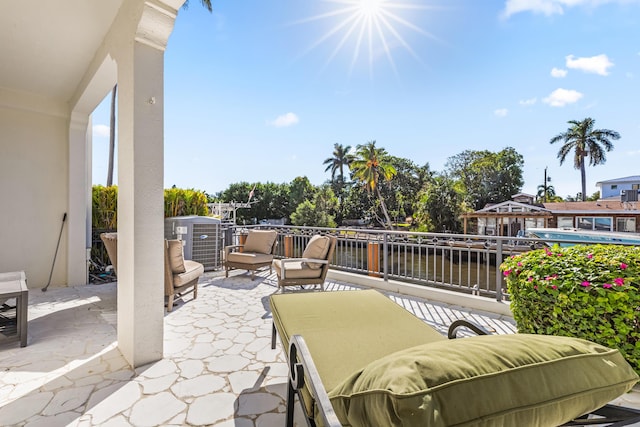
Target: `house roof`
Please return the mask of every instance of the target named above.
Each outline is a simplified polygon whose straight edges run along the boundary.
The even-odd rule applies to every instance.
[[[487,206],[477,211],[463,214],[460,216],[463,218],[496,217],[523,217],[527,218],[536,217],[552,217],[552,214],[546,209],[540,206],[536,206],[524,203],[512,201],[506,201],[496,204]]]
[[[622,202],[619,199],[615,200],[604,200],[584,202],[564,202],[542,203],[542,207],[513,201],[507,201],[492,205],[486,207],[477,211],[463,214],[460,216],[466,218],[489,217],[551,217],[554,215],[571,214],[576,215],[601,215],[605,214],[626,215],[640,215],[640,202]]]
[[[601,200],[599,201],[575,202],[563,202],[543,203],[543,206],[555,214],[562,213],[591,213],[602,214],[606,213],[619,214],[640,214],[640,202],[622,202],[619,200]]]
[[[602,181],[597,182],[596,185],[597,186],[604,184],[612,184],[621,183],[632,182],[637,183],[635,182],[640,182],[640,175],[633,175],[635,176],[631,176]]]
[[[524,203],[513,201],[505,201],[503,202],[487,206],[475,212],[496,212],[501,211],[505,212],[512,211],[514,207],[519,211],[523,210],[530,211],[545,211],[546,209],[540,206],[536,206]]]

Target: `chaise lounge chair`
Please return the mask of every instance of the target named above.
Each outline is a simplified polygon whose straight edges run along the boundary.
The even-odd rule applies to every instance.
[[[337,237],[315,235],[310,240],[306,246],[302,254],[302,258],[291,258],[277,259],[273,261],[273,267],[276,272],[279,287],[283,290],[288,286],[319,285],[324,291],[324,284],[331,260],[332,260],[337,240]]]
[[[287,398],[287,427],[293,426],[294,397],[296,393],[310,426],[321,425],[325,427],[350,426],[557,426],[594,411],[611,416],[606,422],[627,419],[617,425],[629,425],[631,417],[640,423],[640,412],[603,405],[630,390],[639,377],[618,351],[576,338],[525,334],[495,335],[449,340],[391,300],[374,290],[275,294],[270,297],[273,320],[272,349],[278,335],[287,355],[290,371]],[[464,321],[456,321],[449,333],[454,337],[458,328],[472,325]],[[482,334],[482,328],[472,328]]]
[[[254,279],[255,273],[260,268],[268,266],[271,273],[271,267],[277,242],[277,231],[273,230],[250,230],[243,245],[229,245],[225,247],[225,256],[224,261],[226,278],[230,269],[243,269],[250,271],[252,280]]]

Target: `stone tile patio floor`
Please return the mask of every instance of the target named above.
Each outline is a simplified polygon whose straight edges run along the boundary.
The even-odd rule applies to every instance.
[[[247,274],[239,273],[226,279],[218,273],[207,273],[201,280],[198,299],[192,300],[190,294],[165,316],[165,343],[163,360],[134,370],[130,368],[116,346],[116,283],[68,288],[49,289],[45,294],[36,290],[29,293],[29,339],[27,347],[21,348],[16,344],[0,346],[0,426],[165,426],[208,425],[224,427],[254,427],[284,426],[287,369],[283,352],[279,344],[275,351],[270,348],[271,322],[268,297],[277,290],[275,276],[264,272],[251,281]],[[450,322],[458,318],[468,318],[498,333],[514,333],[516,327],[512,319],[489,313],[470,312],[464,308],[430,302],[411,297],[389,294],[392,299],[444,334]],[[631,393],[616,403],[640,408],[640,393]],[[327,290],[359,289],[353,285],[328,281]],[[298,408],[296,412],[296,425],[306,425]]]

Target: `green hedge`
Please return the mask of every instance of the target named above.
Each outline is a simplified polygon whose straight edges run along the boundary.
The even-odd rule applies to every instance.
[[[636,371],[640,373],[640,293],[640,247],[609,245],[579,245],[563,248],[556,246],[511,257],[501,265],[511,299],[511,309],[519,332],[580,337],[613,348],[618,348]]]
[[[191,189],[170,188],[164,190],[164,217],[192,215],[207,216],[209,213],[206,194],[202,191]],[[117,208],[118,186],[113,186],[106,187],[101,185],[95,185],[92,189],[92,227],[98,229],[117,229]]]
[[[102,229],[113,230],[117,229],[117,206],[118,188],[116,185],[107,187],[100,185],[96,185],[92,187],[92,228],[97,229]]]

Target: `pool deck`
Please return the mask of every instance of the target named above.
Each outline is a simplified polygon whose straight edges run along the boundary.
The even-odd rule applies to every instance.
[[[179,300],[173,311],[165,315],[164,356],[162,360],[134,370],[129,367],[116,345],[116,283],[65,288],[53,288],[44,293],[37,290],[30,292],[28,346],[21,349],[17,343],[0,345],[0,426],[175,426],[194,425],[248,427],[283,426],[287,375],[285,357],[280,345],[273,351],[270,346],[272,325],[268,297],[277,290],[276,277],[262,271],[253,282],[247,274],[237,273],[226,279],[219,273],[207,273],[201,280],[198,298],[193,301],[191,295]],[[386,293],[389,297],[444,334],[452,321],[461,318],[470,319],[497,333],[515,333],[514,320],[507,316],[471,310],[456,305],[436,303],[404,295]],[[640,408],[640,391],[623,397],[614,403]],[[360,286],[329,280],[327,290],[358,290]],[[306,426],[298,407],[296,411],[296,425]]]

